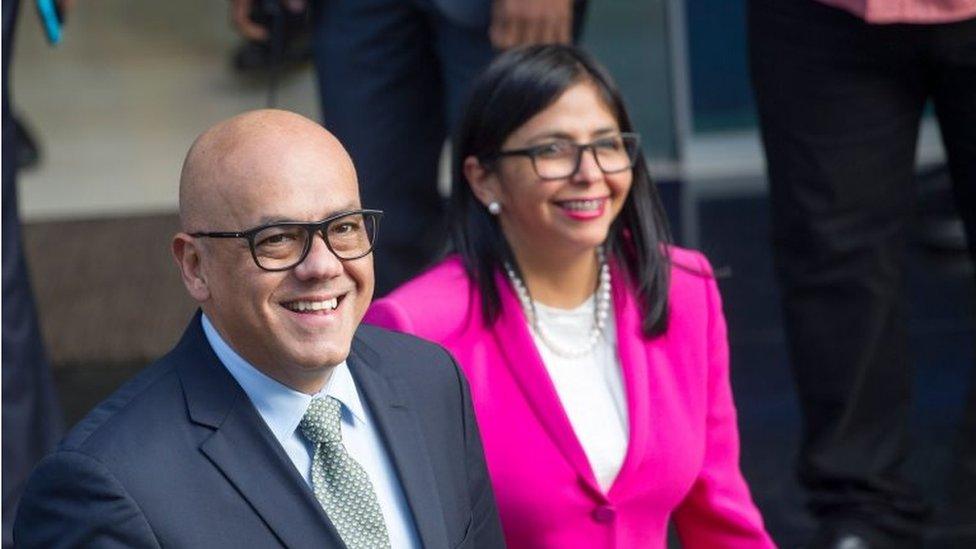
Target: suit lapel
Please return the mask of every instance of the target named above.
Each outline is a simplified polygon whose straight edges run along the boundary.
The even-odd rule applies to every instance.
[[[201,451],[221,472],[287,548],[316,547],[341,546],[340,538],[311,491],[237,383],[220,363],[203,334],[198,314],[175,351],[179,354],[177,367],[191,420],[214,431],[200,446]]]
[[[576,436],[529,330],[520,302],[510,288],[507,280],[500,274],[495,278],[501,301],[499,318],[492,330],[498,346],[506,358],[505,364],[521,389],[536,417],[566,460],[576,471],[586,487],[597,496],[602,497],[602,492],[596,480],[590,464]]]
[[[270,433],[264,433],[247,413],[232,411],[221,427],[201,445],[201,450],[238,490],[287,547],[326,547],[326,540],[332,540],[336,546],[340,546],[339,537],[319,504]]]
[[[418,420],[401,396],[405,391],[402,381],[391,372],[391,365],[380,369],[380,358],[358,334],[347,362],[362,397],[367,404],[385,444],[410,508],[421,540],[424,547],[444,547],[449,545],[442,506],[436,487],[437,483],[429,456],[427,444],[420,429]]]

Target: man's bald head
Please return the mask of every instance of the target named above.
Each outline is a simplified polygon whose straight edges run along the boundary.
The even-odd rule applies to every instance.
[[[264,109],[244,113],[214,125],[198,137],[190,148],[184,161],[180,180],[179,207],[181,223],[184,230],[201,230],[203,221],[212,220],[228,205],[229,196],[253,192],[258,189],[247,187],[259,186],[268,178],[289,170],[313,169],[325,163],[340,176],[355,178],[355,170],[348,154],[336,138],[319,124],[293,112],[271,109]]]
[[[371,254],[352,259],[341,259],[331,250],[328,238],[374,238],[375,226],[359,212],[361,207],[355,170],[349,157],[337,139],[319,125],[296,114],[277,110],[261,110],[238,115],[204,132],[190,148],[180,178],[180,212],[183,231],[173,236],[172,250],[187,289],[224,340],[250,364],[293,389],[312,394],[321,389],[332,367],[346,359],[354,335],[374,292]],[[293,252],[296,243],[305,249],[291,268],[269,270],[257,259],[280,257]],[[322,226],[313,234],[301,224],[318,224],[327,220],[339,225]]]

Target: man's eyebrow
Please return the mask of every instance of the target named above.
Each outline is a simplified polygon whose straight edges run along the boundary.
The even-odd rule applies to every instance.
[[[277,223],[304,222],[313,222],[346,212],[362,209],[358,203],[352,202],[344,206],[333,210],[320,219],[310,220],[299,220],[289,217],[277,215],[265,215],[258,219],[257,226]]]
[[[285,222],[290,222],[295,220],[293,219],[282,216],[269,216],[265,215],[258,219],[257,224],[258,226],[276,223]]]
[[[346,212],[355,210],[364,209],[363,208],[358,201],[351,201],[344,204],[340,207],[329,213],[327,217],[333,215],[343,212]]]

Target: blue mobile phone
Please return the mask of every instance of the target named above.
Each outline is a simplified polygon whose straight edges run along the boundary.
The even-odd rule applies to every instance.
[[[53,45],[58,43],[61,38],[62,23],[63,21],[59,5],[53,0],[35,0],[35,5],[48,42]]]

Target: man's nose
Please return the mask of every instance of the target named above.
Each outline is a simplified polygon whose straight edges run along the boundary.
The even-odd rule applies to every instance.
[[[316,232],[313,237],[308,254],[302,262],[295,267],[295,274],[299,279],[332,278],[342,273],[343,268],[341,260],[329,249],[321,232]]]

